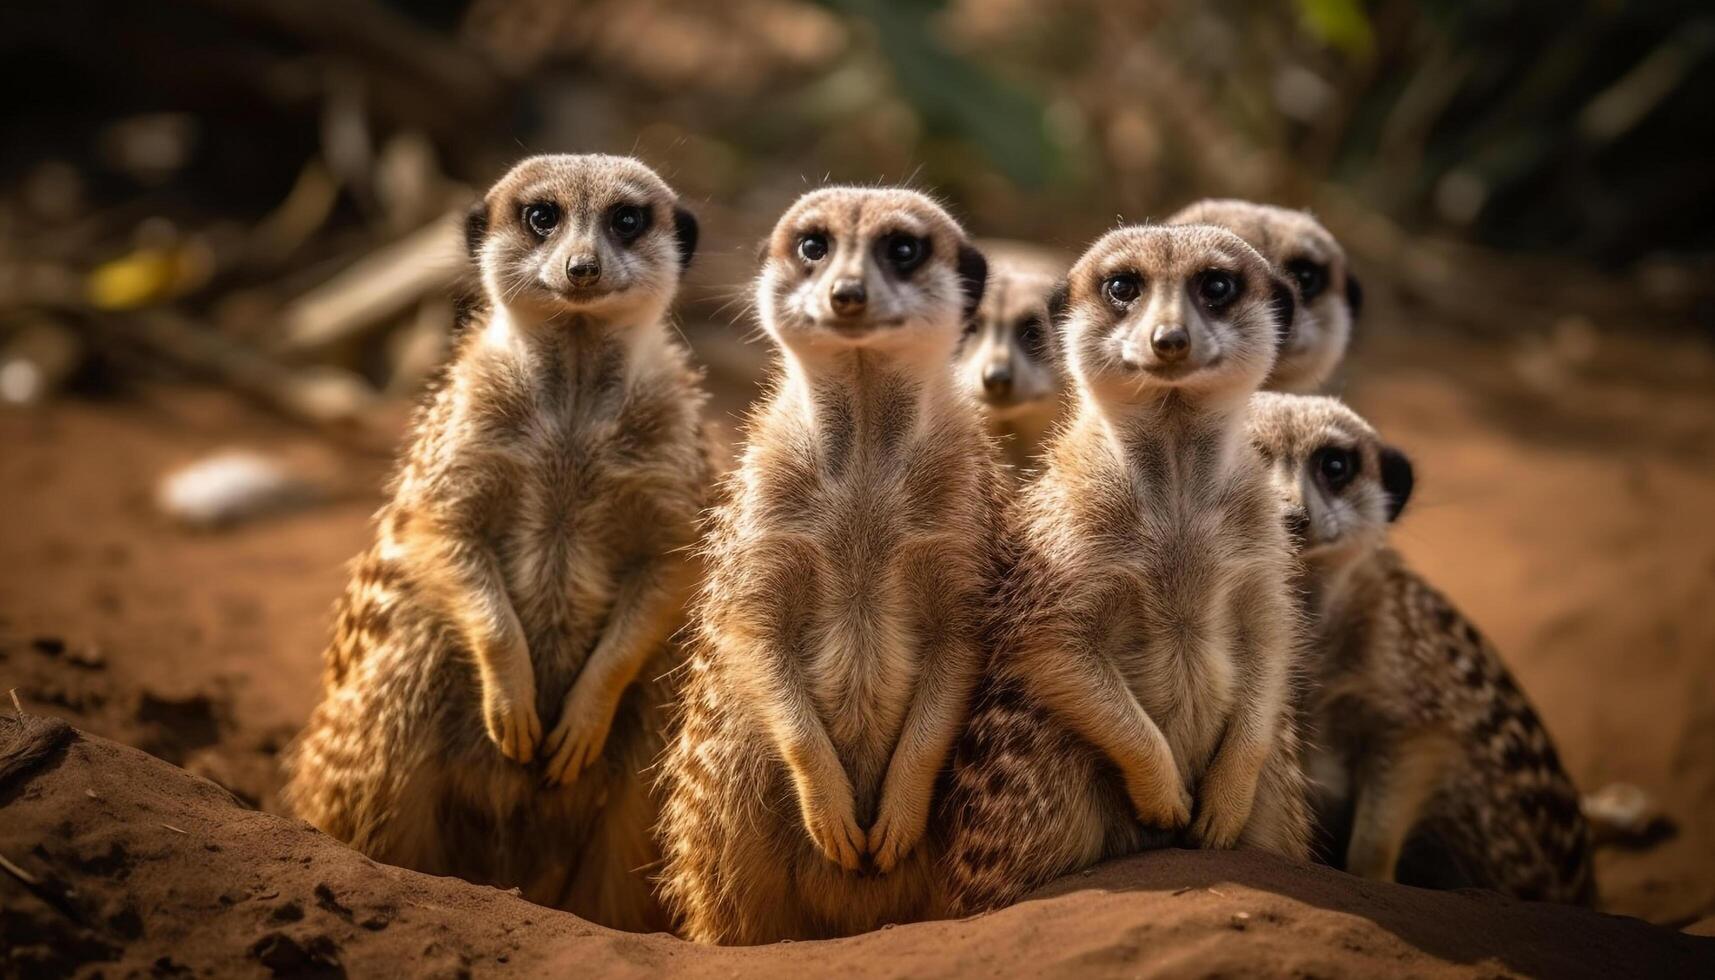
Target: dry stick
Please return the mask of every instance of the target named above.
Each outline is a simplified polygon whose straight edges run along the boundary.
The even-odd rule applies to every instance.
[[[27,717],[17,693],[17,689],[15,687],[8,690],[15,709],[17,719],[21,722]]]

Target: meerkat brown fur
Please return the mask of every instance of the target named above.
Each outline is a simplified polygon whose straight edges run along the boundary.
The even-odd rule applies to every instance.
[[[948,807],[950,912],[963,915],[1003,905],[1058,875],[1128,852],[1178,841],[1209,848],[1254,847],[1301,859],[1307,852],[1308,819],[1293,725],[1292,692],[1297,620],[1288,589],[1291,559],[1272,490],[1245,433],[1246,403],[1272,366],[1279,321],[1290,314],[1291,294],[1260,255],[1233,234],[1213,227],[1123,227],[1098,240],[1071,269],[1057,321],[1079,403],[1075,416],[1046,450],[1044,472],[1022,492],[1012,511],[1012,547],[993,662],[958,753]]]
[[[919,193],[895,189],[828,188],[804,196],[782,216],[768,241],[757,291],[760,321],[781,352],[772,393],[748,422],[746,447],[715,512],[706,546],[709,574],[696,608],[682,714],[663,766],[663,896],[691,940],[732,944],[838,936],[925,917],[937,908],[937,842],[929,824],[934,797],[985,653],[980,638],[993,581],[1000,470],[974,407],[955,384],[953,353],[963,318],[980,298],[986,263],[943,209]]]
[[[593,155],[530,157],[505,176],[474,209],[467,232],[486,298],[461,337],[444,375],[420,411],[370,550],[358,560],[326,655],[322,701],[290,754],[287,799],[299,815],[378,860],[499,885],[610,926],[637,929],[665,924],[649,888],[654,807],[644,770],[659,752],[665,691],[658,678],[675,665],[670,643],[695,576],[688,558],[710,474],[699,412],[705,395],[664,317],[695,244],[696,223],[657,174],[630,158]]]
[[[1282,340],[1275,367],[1264,387],[1271,390],[1306,393],[1322,388],[1341,363],[1363,303],[1363,290],[1340,243],[1310,212],[1234,199],[1207,199],[1188,206],[1169,219],[1170,224],[1210,224],[1231,230],[1265,257],[1280,276],[1286,277],[1297,292],[1296,313]]]
[[[1439,887],[1486,886],[1520,898],[1589,904],[1595,897],[1589,838],[1577,795],[1539,718],[1493,649],[1448,600],[1418,577],[1387,544],[1387,527],[1402,511],[1414,485],[1411,463],[1350,409],[1332,398],[1264,394],[1253,402],[1251,433],[1284,502],[1286,524],[1301,550],[1314,638],[1305,722],[1319,831],[1331,862],[1361,876]]]
[[[1047,306],[1049,297],[1068,264],[1041,249],[1008,242],[980,242],[980,246],[989,263],[988,279],[981,303],[966,323],[957,353],[959,379],[979,402],[988,425],[1016,473],[1032,468],[1054,424],[1063,416],[1067,401],[1063,373]]]

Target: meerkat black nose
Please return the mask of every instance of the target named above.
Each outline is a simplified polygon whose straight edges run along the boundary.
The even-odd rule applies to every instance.
[[[601,267],[599,261],[593,256],[582,256],[569,260],[567,268],[567,275],[574,284],[580,286],[585,286],[595,283],[601,277]]]
[[[867,301],[867,292],[862,280],[853,278],[845,278],[836,281],[832,286],[830,292],[830,301],[834,312],[839,316],[848,317],[859,315],[864,311]]]
[[[1190,346],[1189,333],[1182,324],[1160,324],[1155,329],[1151,338],[1151,343],[1154,353],[1164,361],[1177,361],[1182,359],[1188,354]]]
[[[1004,396],[1009,394],[1012,388],[1013,378],[1010,364],[1004,361],[996,361],[986,365],[982,373],[982,384],[987,393],[997,396]]]

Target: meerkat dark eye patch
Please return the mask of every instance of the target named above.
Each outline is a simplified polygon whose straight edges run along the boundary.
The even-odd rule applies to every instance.
[[[525,206],[522,211],[522,219],[526,227],[539,238],[546,239],[558,225],[560,218],[560,208],[552,202],[535,202]]]
[[[964,315],[967,319],[973,317],[985,293],[988,273],[988,263],[985,256],[967,241],[959,246],[956,266],[965,300]]]
[[[1306,303],[1311,302],[1325,290],[1328,284],[1328,268],[1325,264],[1306,258],[1289,259],[1285,264],[1285,270],[1297,286],[1302,300]]]
[[[1135,301],[1142,294],[1142,279],[1134,273],[1125,272],[1111,275],[1102,282],[1100,288],[1102,294],[1114,307],[1124,307]]]
[[[1382,485],[1389,499],[1388,521],[1393,522],[1400,516],[1411,496],[1414,485],[1414,471],[1410,460],[1403,452],[1390,446],[1383,446],[1378,454]]]
[[[683,208],[675,208],[674,213],[675,236],[681,269],[688,268],[696,251],[699,239],[699,224],[694,214]]]
[[[1237,300],[1242,293],[1242,281],[1234,274],[1224,270],[1210,269],[1200,275],[1197,286],[1199,296],[1210,309],[1223,309]]]
[[[904,233],[894,233],[883,236],[878,243],[879,257],[902,277],[908,275],[920,267],[930,254],[930,244],[927,239]]]
[[[1330,493],[1338,493],[1351,483],[1358,473],[1361,459],[1353,449],[1339,446],[1324,446],[1313,453],[1310,461],[1319,480]]]
[[[800,258],[807,262],[813,263],[821,261],[829,253],[829,242],[827,236],[821,232],[809,232],[800,236],[796,246],[796,251]]]
[[[1019,346],[1031,359],[1041,361],[1047,352],[1047,335],[1042,314],[1032,313],[1020,318],[1015,328]]]
[[[620,204],[610,210],[608,218],[609,227],[616,239],[622,244],[628,245],[634,242],[648,230],[651,224],[651,213],[649,209],[633,204]]]
[[[1270,300],[1271,310],[1276,322],[1277,335],[1280,341],[1285,341],[1293,332],[1297,304],[1292,287],[1283,281],[1276,279],[1272,283]]]
[[[1364,291],[1357,277],[1348,269],[1346,275],[1346,297],[1350,317],[1354,322],[1358,318],[1364,302]]]
[[[468,255],[473,259],[477,259],[483,240],[487,233],[489,222],[488,205],[486,200],[477,200],[468,211],[465,222],[465,242]]]

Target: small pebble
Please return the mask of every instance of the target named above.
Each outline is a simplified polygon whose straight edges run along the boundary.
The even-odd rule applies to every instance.
[[[1251,917],[1248,913],[1242,912],[1237,912],[1232,915],[1230,921],[1231,927],[1236,930],[1244,931],[1247,927]]]

